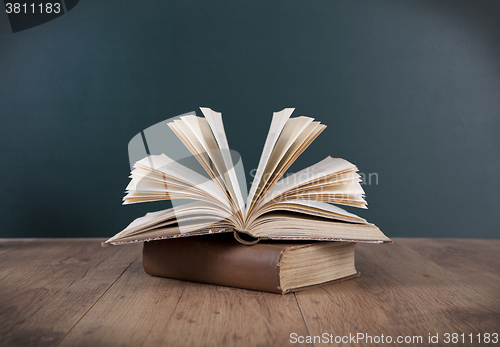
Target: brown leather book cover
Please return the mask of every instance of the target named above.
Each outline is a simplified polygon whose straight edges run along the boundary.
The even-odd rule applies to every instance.
[[[182,238],[145,242],[143,250],[143,267],[145,272],[150,275],[206,283],[270,292],[282,294],[287,293],[280,286],[280,262],[283,252],[292,247],[303,246],[304,242],[263,242],[250,246],[237,242],[231,234],[221,234],[202,236],[191,238]],[[342,280],[358,277],[360,273],[340,279]],[[293,289],[289,291],[306,289],[306,287]]]

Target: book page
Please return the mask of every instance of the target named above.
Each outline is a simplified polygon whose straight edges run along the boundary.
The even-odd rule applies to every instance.
[[[308,208],[309,207],[315,209],[332,213],[355,219],[362,221],[366,221],[364,219],[337,206],[319,201],[311,200],[303,201],[305,200],[294,200],[292,201],[286,201],[287,204],[293,204]]]
[[[248,211],[251,212],[253,206],[265,187],[276,167],[287,151],[297,138],[309,125],[313,120],[312,118],[300,116],[300,117],[288,119],[272,151],[265,168],[263,171],[262,176],[258,184],[249,208]]]
[[[265,185],[256,202],[264,198],[267,193],[298,157],[312,142],[326,127],[318,122],[312,122],[302,131],[276,165],[273,170],[269,175],[269,179],[266,186]]]
[[[165,183],[169,185],[184,187],[195,187],[186,182],[177,179],[159,172],[146,169],[142,168],[135,168],[131,173],[129,177],[133,180],[131,180],[130,184],[134,184],[141,180],[147,180],[156,182]],[[129,190],[128,186],[126,189]]]
[[[345,183],[350,181],[357,182],[361,181],[360,175],[356,172],[354,167],[353,169],[348,171],[344,171],[338,174],[329,175],[321,177],[317,179],[293,188],[286,193],[298,190],[303,190],[317,188],[325,186],[333,186]]]
[[[140,239],[137,235],[141,235],[142,239],[152,235],[160,236],[171,233],[177,234],[196,231],[201,228],[220,227],[221,224],[227,227],[232,227],[233,223],[225,220],[231,220],[232,213],[222,211],[214,205],[198,201],[173,208],[149,213],[142,217],[136,219],[120,232],[104,243],[114,243],[118,241],[126,240],[130,241]],[[172,230],[167,229],[170,224]],[[205,218],[198,218],[203,215]]]
[[[218,175],[222,180],[232,199],[236,204],[235,209],[239,210],[240,208],[238,204],[238,196],[237,191],[241,193],[240,187],[234,187],[230,174],[223,157],[223,151],[221,151],[208,122],[205,118],[193,116],[180,117],[181,119],[189,128],[196,137],[206,153],[207,153],[214,165]]]
[[[204,191],[218,200],[225,203],[229,203],[227,197],[223,195],[214,182],[206,177],[190,169],[162,154],[163,155],[152,155],[143,159],[136,163],[137,167],[149,168],[154,171],[159,172],[172,177],[180,181],[184,181],[190,185],[195,186]]]
[[[223,179],[223,173],[226,171],[223,159],[220,153],[219,148],[206,120],[204,118],[193,116],[189,116],[187,117],[181,117],[181,121],[183,124],[184,133],[188,133],[190,130],[189,138],[194,138],[199,145],[198,150],[209,157],[215,169],[214,173]],[[228,183],[224,180],[226,187]]]
[[[357,170],[356,166],[345,160],[328,156],[328,157],[317,163],[296,173],[282,179],[275,184],[269,191],[263,199],[262,204],[266,203],[287,191],[289,191],[301,186],[309,182],[313,182],[327,176],[338,174],[352,170]]]
[[[249,194],[247,200],[246,208],[248,213],[252,200],[254,200],[254,196],[261,181],[264,170],[267,165],[272,152],[275,145],[287,121],[293,112],[295,108],[286,108],[279,112],[273,113],[273,118],[271,124],[265,143],[258,166],[255,176],[253,180]]]
[[[325,202],[313,200],[290,200],[268,204],[259,209],[257,213],[253,214],[248,221],[247,228],[252,229],[254,223],[257,219],[261,220],[266,217],[266,213],[277,211],[289,211],[294,212],[338,220],[347,222],[362,223],[367,223],[366,220],[339,207]]]
[[[182,121],[178,120],[174,120],[174,122],[168,123],[168,126],[181,141],[186,147],[195,157],[209,175],[211,178],[215,180],[217,176],[213,170],[210,160],[206,152],[202,150],[202,147],[194,136],[189,136],[189,129]],[[225,190],[221,184],[221,188],[223,191]]]
[[[232,205],[235,205],[229,194],[225,184],[220,175],[216,173],[213,163],[206,152],[203,149],[197,138],[193,135],[187,125],[183,122],[179,120],[167,124],[171,129],[193,155],[201,165],[205,171],[209,175],[219,188],[220,190]]]
[[[326,185],[318,187],[314,186],[298,189],[291,192],[285,194],[284,197],[292,197],[304,195],[350,195],[362,197],[364,195],[364,191],[358,181],[346,181],[333,185]]]
[[[145,199],[156,199],[160,200],[170,199],[168,200],[177,199],[184,199],[199,200],[209,202],[219,202],[219,199],[214,199],[213,195],[209,194],[203,190],[196,187],[186,185],[182,186],[174,185],[170,185],[165,182],[160,182],[144,179],[137,182],[132,181],[127,188],[128,194],[123,199],[125,204],[135,203]],[[230,208],[229,204],[221,207]]]
[[[192,185],[188,183],[174,178],[165,174],[140,168],[136,168],[132,172],[130,177],[132,178],[126,189],[127,194],[123,199],[125,204],[162,200],[181,199],[201,200],[217,204],[226,210],[232,210],[231,206],[228,199],[217,199],[212,195],[197,186]],[[219,191],[215,185],[212,188],[213,191]]]
[[[337,222],[326,218],[283,211],[284,212],[273,212],[271,217],[264,215],[257,219],[252,228],[246,231],[255,237],[281,240],[291,239],[300,240],[314,240],[337,241],[364,242],[375,242],[377,243],[388,242],[392,241],[379,230],[375,225],[368,223],[346,223],[341,221]]]
[[[200,108],[200,109],[206,118],[220,150],[231,182],[232,188],[233,186],[236,197],[235,201],[238,207],[238,211],[244,213],[245,202],[244,202],[241,189],[233,161],[230,154],[230,150],[222,121],[221,113],[218,113],[208,108]]]

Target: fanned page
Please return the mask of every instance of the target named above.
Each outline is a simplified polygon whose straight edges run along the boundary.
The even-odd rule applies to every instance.
[[[263,206],[275,200],[279,201],[292,200],[314,200],[323,201],[352,206],[362,208],[366,208],[366,202],[364,199],[364,191],[359,183],[361,181],[360,177],[357,173],[357,167],[344,159],[328,157],[316,164],[284,178],[275,184],[262,199],[258,206]]]
[[[233,214],[229,212],[221,210],[218,206],[208,203],[202,202],[193,202],[177,207],[155,212],[151,212],[142,217],[136,219],[123,230],[105,242],[107,244],[120,244],[178,237],[205,234],[227,232],[232,232],[236,221],[233,220]]]
[[[232,203],[232,200],[225,182],[222,175],[220,175],[214,162],[217,161],[217,158],[210,158],[210,151],[205,151],[204,147],[197,137],[192,132],[188,126],[181,119],[170,123],[168,125],[194,156],[212,179],[219,187],[219,188],[227,197]]]
[[[302,132],[312,123],[313,119],[306,117],[298,117],[287,120],[285,126],[275,145],[263,172],[262,177],[259,182],[254,196],[253,203],[257,200],[265,186],[269,181],[277,166],[285,154]]]
[[[292,144],[288,148],[284,155],[282,155],[280,160],[277,164],[273,165],[269,171],[269,178],[259,196],[256,200],[256,204],[258,204],[260,200],[264,199],[268,192],[298,157],[312,142],[326,127],[326,126],[317,122],[312,122],[300,133]]]
[[[228,183],[232,188],[234,199],[238,207],[237,211],[244,211],[245,205],[243,198],[241,189],[233,161],[232,160],[229,147],[222,120],[221,113],[216,112],[208,108],[200,108],[206,118],[216,140],[225,165],[226,171],[229,177]]]
[[[137,162],[134,167],[124,200],[124,204],[161,200],[188,199],[197,201],[166,210],[152,213],[137,219],[105,243],[115,244],[234,231],[246,233],[258,239],[295,240],[304,239],[361,242],[391,242],[375,225],[335,205],[367,208],[356,166],[343,159],[328,157],[316,164],[280,180],[284,173],[297,158],[327,126],[311,118],[302,116],[290,119],[293,109],[285,109],[274,114],[257,170],[245,205],[242,192],[230,153],[222,121],[221,114],[207,108],[201,108],[205,118],[192,115],[183,116],[168,125],[195,157],[209,175],[210,179],[174,161],[165,155],[151,155]]]
[[[340,221],[355,223],[367,224],[368,222],[364,219],[337,206],[320,201],[310,200],[288,200],[284,201],[267,204],[258,210],[247,222],[245,226],[246,230],[251,230],[257,220],[261,220],[265,218],[267,213],[279,211],[286,211],[300,213]]]
[[[187,116],[183,116],[168,125],[200,163],[210,176],[229,199],[234,212],[239,216],[240,222],[243,222],[244,204],[241,188],[240,188],[236,171],[234,167],[222,122],[221,115],[209,109],[201,108],[204,113],[206,118],[191,115]]]
[[[257,170],[248,195],[246,207],[247,207],[247,212],[254,199],[256,192],[262,178],[263,174],[276,143],[287,121],[295,109],[291,108],[287,108],[281,111],[273,113],[273,116],[271,124],[265,143],[258,166]]]
[[[313,240],[363,242],[382,243],[391,241],[375,226],[366,222],[361,223],[358,217],[335,206],[315,201],[296,201],[286,202],[275,211],[271,209],[251,223],[250,228],[244,232],[256,238],[279,240]],[[133,221],[128,227],[110,239],[105,243],[118,245],[128,243],[218,233],[233,232],[235,222],[229,212],[225,214],[217,207],[206,203],[196,202],[184,205],[176,209],[171,209],[150,213]],[[302,210],[307,207],[306,213]]]
[[[213,181],[205,177],[162,154],[163,155],[151,155],[141,160],[134,165],[134,169],[131,174],[132,179],[127,188],[128,193],[124,198],[124,204],[171,199],[189,199],[205,201],[217,204],[223,209],[227,210],[231,210],[230,202]]]
[[[326,127],[318,122],[313,122],[313,118],[303,117],[288,119],[271,152],[265,163],[261,162],[264,169],[258,182],[254,181],[256,187],[250,204],[247,208],[247,220],[253,212],[255,207],[268,191],[284,173],[297,158],[309,145]]]
[[[363,242],[378,243],[387,243],[392,241],[386,236],[374,225],[369,223],[361,224],[330,220],[324,218],[311,215],[306,215],[283,211],[280,211],[272,214],[270,213],[256,222],[247,233],[254,237],[262,239],[285,240],[312,240],[335,241]]]

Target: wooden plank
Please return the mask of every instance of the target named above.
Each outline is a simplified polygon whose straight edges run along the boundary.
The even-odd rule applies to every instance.
[[[144,273],[140,262],[135,262],[62,341],[60,346],[118,345],[147,346],[179,345],[186,346],[225,346],[246,345],[279,346],[287,344],[291,330],[304,335],[307,331],[294,295],[287,296],[212,285],[202,284],[149,276]]]
[[[168,325],[164,335],[149,340],[154,345],[162,345],[167,342],[173,345],[184,345],[197,346],[201,345],[224,346],[235,346],[239,345],[256,346],[281,346],[288,344],[290,333],[306,334],[307,330],[294,295],[285,295],[257,292],[247,290],[197,284],[192,286],[190,290],[185,292],[174,314],[175,319]],[[168,336],[174,336],[171,340]]]
[[[141,261],[136,261],[120,278],[61,342],[59,346],[123,345],[142,346],[148,335],[164,328],[171,318],[184,289],[177,281],[171,281],[148,276],[143,272]]]
[[[465,283],[457,276],[397,241],[394,245],[357,245],[357,268],[363,275],[357,279],[296,294],[311,335],[320,335],[325,332],[344,335],[361,333],[375,336],[388,335],[395,339],[399,336],[422,336],[423,343],[427,342],[429,334],[440,334],[440,342],[436,345],[444,345],[443,333],[495,333],[500,325],[500,301],[480,291],[478,287]],[[366,340],[360,340],[358,345],[363,345]]]
[[[400,242],[409,248],[415,251],[456,275],[459,276],[462,282],[477,288],[496,300],[500,300],[500,240],[472,239],[402,239]]]
[[[500,239],[440,239],[418,238],[405,238],[398,240],[398,242],[412,249],[450,271],[458,275],[462,274],[469,275],[471,270],[475,272],[477,268],[482,272],[484,271],[497,274],[500,267]]]
[[[23,241],[18,239],[0,239],[0,255],[5,252],[9,251],[15,248],[21,244],[23,243]]]
[[[500,299],[500,240],[472,239],[415,239],[401,239],[398,242],[415,251],[456,275],[469,284],[469,285],[476,286],[493,298]]]
[[[0,254],[0,334],[2,346],[45,346],[54,345],[76,323],[133,261],[140,253],[140,246],[116,247],[101,248],[100,244],[101,240],[61,240],[44,240],[23,242],[12,250]]]
[[[498,287],[500,276],[498,240],[461,240],[397,239],[394,245],[357,245],[357,267],[362,273],[361,278],[285,296],[153,277],[144,274],[139,260],[129,266],[140,253],[141,245],[101,248],[99,240],[80,240],[0,241],[0,246],[12,242],[4,248],[0,247],[0,340],[2,346],[89,345],[137,345],[141,346],[170,345],[287,345],[291,343],[290,334],[322,337],[323,333],[340,336],[361,333],[377,336],[422,336],[422,344],[427,345],[429,333],[439,335],[439,345],[450,346],[444,342],[444,333],[494,333],[500,325],[500,301]],[[316,339],[316,345],[323,345],[323,339]],[[362,339],[357,345],[366,345]]]

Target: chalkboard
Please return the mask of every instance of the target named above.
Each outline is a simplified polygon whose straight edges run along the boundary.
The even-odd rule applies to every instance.
[[[500,211],[500,3],[496,1],[375,1],[371,0],[259,1],[81,1],[69,12],[43,24],[13,33],[7,14],[0,14],[0,159],[2,183],[0,187],[0,237],[104,237],[114,235],[137,216],[168,207],[167,202],[121,206],[130,171],[127,147],[130,140],[143,130],[166,119],[207,106],[222,113],[230,146],[241,155],[248,178],[258,162],[273,112],[295,106],[294,115],[306,115],[322,121],[329,126],[290,169],[295,172],[328,156],[344,158],[356,164],[365,178],[364,186],[369,210],[350,210],[379,226],[390,237],[470,237],[493,238],[499,237]]]

